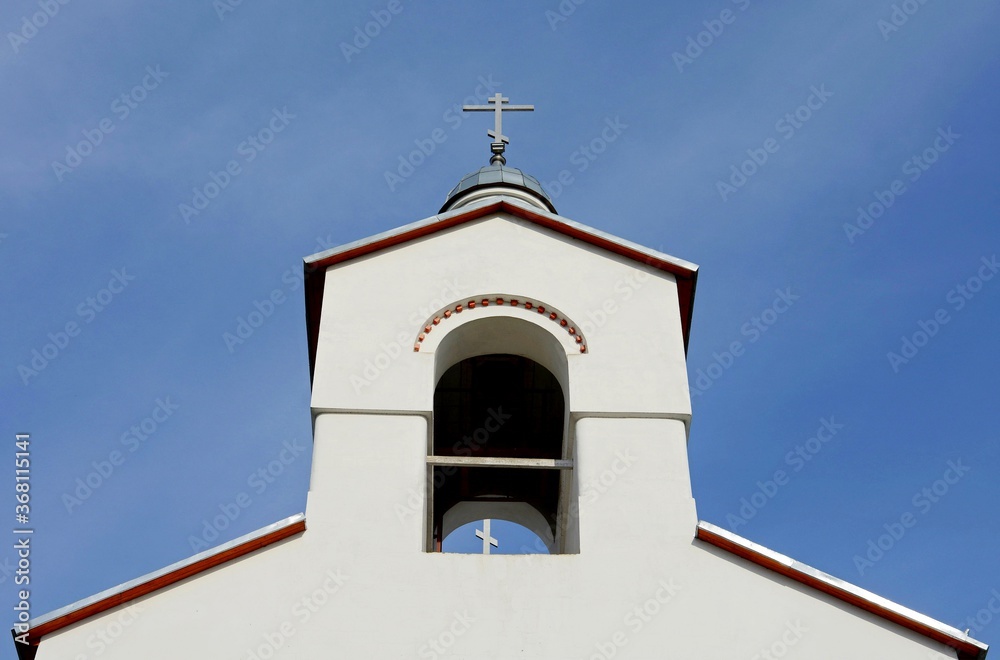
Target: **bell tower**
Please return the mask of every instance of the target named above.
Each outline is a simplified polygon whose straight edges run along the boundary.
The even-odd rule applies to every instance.
[[[524,553],[595,556],[654,547],[672,535],[688,539],[697,522],[689,483],[686,444],[690,410],[685,358],[697,266],[561,218],[536,178],[506,164],[502,112],[533,110],[497,94],[488,106],[466,106],[466,110],[493,110],[491,164],[467,175],[450,192],[437,216],[306,259],[307,303],[315,431],[314,465],[307,514],[311,528],[328,525],[353,543],[370,538],[366,554],[435,553],[447,550],[448,535],[470,521],[503,520],[529,530],[536,538],[516,549]],[[388,529],[396,542],[384,543]]]

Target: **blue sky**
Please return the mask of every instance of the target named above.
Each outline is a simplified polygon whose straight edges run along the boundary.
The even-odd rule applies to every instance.
[[[10,466],[1,477],[13,509],[13,434],[32,435],[32,613],[43,613],[193,554],[189,538],[241,492],[251,499],[216,544],[303,510],[310,466],[309,382],[302,291],[294,277],[309,254],[432,215],[462,175],[487,163],[489,117],[456,113],[453,108],[488,87],[537,110],[505,121],[509,163],[549,183],[573,179],[552,193],[559,214],[701,265],[688,365],[696,389],[689,455],[699,517],[963,629],[999,588],[1000,455],[996,423],[1000,279],[994,276],[999,230],[1000,7],[989,1],[766,3],[755,0],[557,3],[291,2],[175,2],[163,7],[125,1],[51,3],[11,0],[0,9],[0,80],[5,90],[0,128],[0,283],[6,315],[0,334],[4,362],[0,393]],[[276,290],[274,311],[242,344],[226,344],[225,335]],[[121,464],[69,512],[64,498],[117,450]],[[435,132],[446,138],[399,182],[385,177]],[[912,524],[871,567],[856,559],[905,517]],[[271,479],[251,481],[287,444],[304,448]],[[362,48],[345,48],[374,16],[386,23]],[[610,123],[618,127],[599,155],[583,153]],[[996,616],[973,633],[986,643],[1000,639]],[[2,602],[14,604],[13,578],[2,571]]]

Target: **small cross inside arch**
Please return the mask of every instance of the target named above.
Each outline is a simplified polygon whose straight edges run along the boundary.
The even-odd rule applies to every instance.
[[[491,546],[499,548],[499,543],[497,539],[493,538],[490,534],[491,523],[490,519],[485,519],[483,522],[483,530],[476,529],[475,532],[476,537],[482,539],[483,543],[483,548],[482,553],[486,555],[491,554]]]

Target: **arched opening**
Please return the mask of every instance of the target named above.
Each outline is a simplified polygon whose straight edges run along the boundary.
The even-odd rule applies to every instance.
[[[460,526],[444,536],[442,552],[465,554],[498,554],[503,555],[550,554],[550,544],[529,528],[512,521],[494,518],[495,519],[478,519]]]
[[[526,357],[507,353],[471,356],[449,367],[439,379],[434,396],[434,424],[431,468],[432,490],[432,549],[442,551],[444,538],[457,528],[470,522],[494,518],[517,523],[542,540],[546,551],[557,552],[559,536],[560,497],[565,484],[564,470],[572,463],[564,459],[566,403],[559,380],[546,367]]]

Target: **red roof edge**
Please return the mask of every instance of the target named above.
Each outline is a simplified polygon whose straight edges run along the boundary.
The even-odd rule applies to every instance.
[[[666,260],[657,258],[628,245],[613,240],[606,235],[589,231],[581,225],[558,220],[554,216],[512,203],[506,199],[500,198],[491,203],[471,208],[455,215],[443,214],[444,218],[431,222],[423,221],[416,223],[408,230],[388,233],[378,240],[368,242],[364,240],[315,261],[304,261],[306,321],[311,381],[314,374],[325,283],[325,272],[328,267],[371,253],[420,238],[498,212],[507,212],[556,232],[670,273],[676,278],[685,353],[688,347],[697,275],[697,270],[692,270]]]
[[[838,580],[798,562],[793,563],[786,557],[756,549],[752,542],[703,522],[698,523],[696,538],[801,583],[953,648],[957,651],[959,660],[985,660],[987,651],[986,646],[948,632],[941,628],[951,628],[942,624],[937,628],[913,617],[916,613],[901,606],[893,608],[865,596],[868,592]],[[929,618],[918,615],[923,619]]]
[[[15,642],[19,658],[23,660],[29,660],[34,657],[38,645],[43,637],[93,616],[129,602],[208,570],[305,531],[307,521],[301,515],[291,518],[289,523],[262,535],[228,546],[224,545],[216,552],[190,563],[184,563],[176,569],[159,574],[153,573],[149,579],[142,579],[122,590],[92,602],[82,601],[83,605],[79,607],[70,606],[69,611],[29,628],[28,633],[29,646]]]

